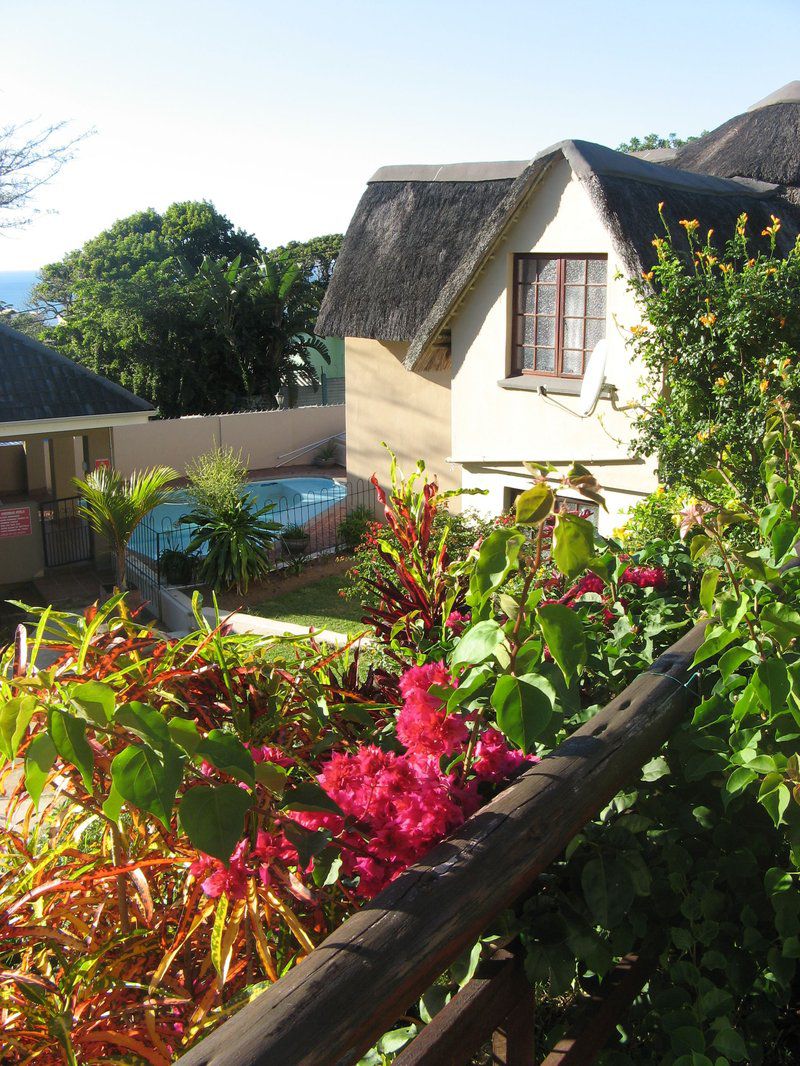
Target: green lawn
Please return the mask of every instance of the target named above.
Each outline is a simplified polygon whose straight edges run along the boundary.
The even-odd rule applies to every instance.
[[[316,582],[248,608],[250,613],[299,625],[332,630],[354,636],[367,628],[361,622],[362,609],[357,603],[346,600],[338,594],[344,583],[344,575],[329,575]]]

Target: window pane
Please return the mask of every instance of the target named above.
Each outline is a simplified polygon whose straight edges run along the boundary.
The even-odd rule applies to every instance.
[[[555,318],[551,318],[543,316],[539,316],[538,321],[537,344],[545,346],[555,346]]]
[[[585,347],[590,350],[594,348],[598,341],[605,337],[605,320],[586,319],[586,334]]]
[[[534,350],[531,348],[520,349],[520,364],[523,369],[534,369]]]
[[[582,286],[574,286],[568,285],[565,289],[564,312],[566,316],[583,316],[585,303],[585,288]]]
[[[578,350],[571,350],[565,349],[563,353],[563,360],[562,365],[563,373],[567,375],[581,375],[583,372],[583,352]]]
[[[557,279],[557,259],[551,258],[540,258],[536,260],[537,268],[538,280],[550,283],[555,283]]]
[[[524,258],[519,260],[519,277],[522,282],[529,283],[535,282],[537,278],[537,265],[535,259]]]
[[[518,304],[521,311],[527,313],[535,313],[536,290],[534,286],[530,285],[522,285],[518,291]]]
[[[588,262],[588,279],[590,283],[602,284],[605,285],[607,274],[607,263],[605,259],[590,259]]]
[[[584,322],[583,318],[564,318],[563,340],[564,348],[584,348],[583,330]]]
[[[523,344],[532,345],[535,343],[535,328],[536,318],[533,316],[527,316],[522,319],[522,334],[521,341]]]
[[[555,353],[553,349],[540,348],[536,350],[536,361],[535,368],[540,371],[553,373],[555,369]]]
[[[585,280],[586,262],[582,259],[568,259],[566,262],[566,282],[578,283],[583,284]]]
[[[538,299],[538,309],[539,313],[544,314],[555,315],[556,311],[556,298],[557,290],[555,286],[547,285],[537,285]]]
[[[597,286],[599,287],[589,287],[587,290],[587,314],[596,317],[601,317],[605,315],[606,311],[606,288]]]

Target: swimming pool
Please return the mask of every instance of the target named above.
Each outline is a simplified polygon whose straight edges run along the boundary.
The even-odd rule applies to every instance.
[[[296,525],[303,526],[329,509],[346,495],[347,487],[331,478],[300,477],[274,480],[248,482],[247,491],[255,497],[260,507],[273,503],[273,511],[266,517],[280,524],[284,529]],[[154,560],[167,549],[186,550],[196,527],[191,524],[179,525],[180,518],[191,510],[187,496],[176,490],[171,501],[155,508],[135,530],[130,542],[130,549]]]

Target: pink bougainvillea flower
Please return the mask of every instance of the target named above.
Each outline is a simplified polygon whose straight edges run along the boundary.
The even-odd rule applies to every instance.
[[[663,568],[656,566],[628,566],[622,575],[621,583],[628,583],[644,588],[665,589],[668,584],[668,577]]]
[[[255,763],[268,762],[285,767],[290,767],[294,764],[290,756],[277,747],[266,745],[260,745],[262,746],[247,744]]]
[[[436,756],[449,755],[457,751],[468,740],[468,729],[464,720],[459,714],[447,714],[442,699],[428,691],[434,685],[453,686],[454,682],[444,663],[440,662],[411,668],[402,675],[399,684],[403,702],[397,721],[397,737],[413,753]]]
[[[494,782],[499,782],[517,773],[524,764],[532,764],[541,760],[533,755],[526,756],[520,751],[509,746],[504,736],[497,730],[490,727],[482,732],[475,749],[475,761],[471,769],[479,780]]]
[[[452,611],[449,615],[445,622],[445,626],[452,631],[455,636],[460,636],[465,627],[470,621],[470,614],[466,614],[459,611]]]

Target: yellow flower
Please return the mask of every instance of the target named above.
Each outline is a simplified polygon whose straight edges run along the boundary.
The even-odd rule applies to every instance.
[[[752,268],[755,264],[755,260],[756,259],[752,258],[748,260],[746,266]]]
[[[727,382],[725,377],[718,377],[715,382],[715,386],[722,390],[726,387]]]
[[[782,365],[782,369],[785,369],[791,365],[791,359],[787,357],[783,360]]]
[[[707,231],[707,241],[711,241],[710,240],[714,233],[714,229],[712,228]]]
[[[766,379],[762,379],[759,384],[759,388],[762,394],[768,389],[769,385],[768,381]]]
[[[656,238],[651,241],[653,247],[660,250],[665,243],[665,240],[662,238]]]
[[[654,275],[652,269],[651,271],[642,273],[642,278],[647,281],[651,281]]]
[[[638,324],[631,327],[631,334],[635,337],[646,335],[648,331],[645,325]]]
[[[630,532],[626,526],[621,526],[613,529],[612,535],[617,541],[623,542],[630,538]]]
[[[739,236],[745,236],[745,229],[748,219],[747,213],[742,213],[739,217],[737,224],[736,231]]]
[[[658,205],[658,213],[662,213],[664,206],[665,206],[664,201],[660,201]]]
[[[710,328],[715,322],[717,317],[715,313],[709,311],[707,314],[700,316],[699,320],[701,324],[705,326]]]
[[[697,431],[696,437],[698,441],[703,442],[708,439],[710,434],[708,430]]]
[[[663,496],[665,493],[665,487],[659,483],[655,491],[655,496]]]
[[[699,221],[695,219],[693,220],[685,220],[680,220],[679,224],[685,228],[688,234],[695,232],[699,227]]]
[[[731,272],[733,268],[732,264],[724,263],[719,264],[719,270],[725,274]]]

